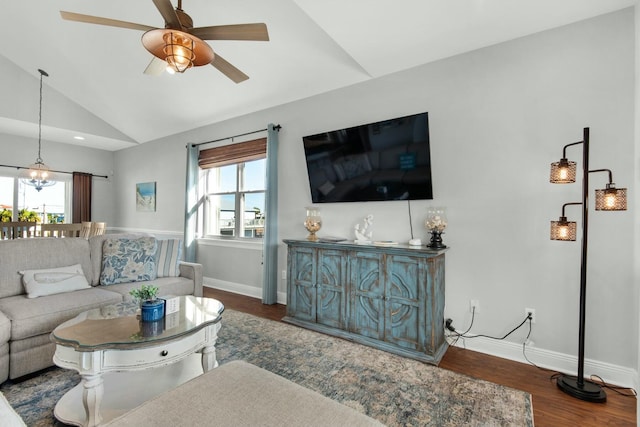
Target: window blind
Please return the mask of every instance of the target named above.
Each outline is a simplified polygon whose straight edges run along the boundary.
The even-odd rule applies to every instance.
[[[199,152],[198,161],[199,168],[205,169],[217,167],[260,159],[266,158],[267,138],[261,138],[255,140],[202,150]]]

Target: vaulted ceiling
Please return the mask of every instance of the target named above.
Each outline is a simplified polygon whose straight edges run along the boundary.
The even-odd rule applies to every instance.
[[[151,0],[55,0],[14,0],[3,4],[0,23],[0,89],[9,96],[0,98],[0,133],[37,137],[39,68],[50,73],[45,80],[47,102],[43,111],[43,138],[71,144],[79,144],[109,150],[117,150],[202,126],[361,82],[451,56],[585,19],[634,5],[637,0],[322,0],[183,0],[182,7],[193,19],[195,27],[260,22],[266,23],[271,41],[208,41],[215,51],[249,76],[249,80],[236,84],[210,65],[194,68],[182,74],[153,76],[142,74],[152,57],[141,44],[142,31],[68,21],[60,17],[61,10],[160,27],[165,23]],[[72,139],[77,134],[85,137],[84,142]]]

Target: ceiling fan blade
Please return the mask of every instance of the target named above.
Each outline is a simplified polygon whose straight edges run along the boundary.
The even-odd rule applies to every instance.
[[[216,53],[214,59],[211,63],[211,65],[218,69],[221,72],[236,83],[240,83],[250,78],[249,77]]]
[[[226,25],[194,28],[190,32],[195,36],[204,40],[244,40],[265,41],[269,41],[269,37],[266,24],[262,23],[253,23],[247,24]]]
[[[157,76],[162,74],[166,69],[167,65],[166,61],[156,57],[154,56],[142,74]]]
[[[175,10],[170,0],[153,0],[153,2],[160,13],[169,27],[173,29],[182,30],[182,26],[177,15]]]
[[[123,21],[87,15],[64,11],[60,11],[61,17],[66,20],[109,26],[143,31],[147,31],[155,29],[155,27]]]

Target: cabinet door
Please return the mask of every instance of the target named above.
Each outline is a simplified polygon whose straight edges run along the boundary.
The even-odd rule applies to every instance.
[[[414,350],[423,351],[425,347],[426,333],[423,310],[425,298],[424,292],[426,284],[425,265],[423,257],[392,256],[388,255],[386,259],[386,290],[385,340],[401,347]]]
[[[351,292],[350,331],[360,335],[376,339],[383,339],[384,333],[384,283],[383,278],[384,272],[383,255],[379,253],[359,251],[350,253],[350,278]]]
[[[317,295],[316,322],[325,325],[342,329],[346,327],[345,323],[346,313],[346,294],[345,290],[346,282],[346,271],[347,259],[344,251],[334,250],[319,250],[317,264]]]
[[[290,246],[288,262],[289,262],[288,275],[290,283],[289,289],[290,293],[290,303],[287,309],[288,315],[302,320],[315,321],[316,315],[316,290],[315,286],[316,268],[316,250],[310,248]]]

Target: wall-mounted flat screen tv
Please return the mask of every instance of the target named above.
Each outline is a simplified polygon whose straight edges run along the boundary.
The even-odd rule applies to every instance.
[[[355,202],[372,201],[433,199],[432,186],[428,112],[302,137],[303,141],[310,187],[313,203]]]

